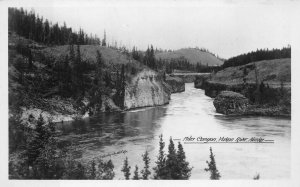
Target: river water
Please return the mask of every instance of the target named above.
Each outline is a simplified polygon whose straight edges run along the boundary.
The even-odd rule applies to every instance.
[[[216,113],[213,104],[213,99],[205,95],[203,90],[194,88],[192,83],[186,83],[186,91],[181,93],[172,94],[170,103],[165,106],[146,108],[120,113],[104,114],[91,118],[87,119],[82,122],[58,124],[59,138],[61,145],[71,149],[76,158],[85,162],[95,158],[112,159],[115,167],[116,179],[124,179],[121,170],[125,157],[128,157],[129,163],[132,174],[135,165],[138,165],[141,171],[143,164],[141,155],[147,150],[149,152],[151,160],[151,166],[154,166],[158,152],[158,147],[159,135],[162,133],[167,146],[170,136],[174,139],[181,139],[174,141],[176,146],[178,141],[182,142],[186,154],[187,160],[193,168],[192,172],[191,179],[209,179],[209,173],[204,171],[207,166],[206,160],[209,160],[209,147],[212,147],[215,156],[217,167],[221,175],[221,179],[252,179],[256,174],[260,174],[261,179],[285,179],[290,177],[290,158],[291,120],[286,118],[262,117],[229,117]],[[260,137],[274,141],[274,143],[227,143],[183,144],[183,138],[191,136],[196,137],[209,137],[213,138],[226,137],[232,138],[243,137],[245,138]]]

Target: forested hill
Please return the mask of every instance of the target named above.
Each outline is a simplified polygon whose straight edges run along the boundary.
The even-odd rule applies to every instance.
[[[59,26],[58,23],[54,23],[36,15],[34,11],[29,12],[20,7],[20,9],[14,8],[9,8],[8,11],[9,16],[8,17],[8,28],[10,32],[14,32],[19,35],[36,42],[42,43],[46,45],[57,45],[76,44],[81,45],[92,44],[96,44],[106,46],[106,40],[105,35],[101,43],[97,35],[88,34],[83,31],[83,29],[79,29],[79,32],[76,32],[69,27],[68,28],[65,22],[63,26]]]
[[[202,50],[195,48],[185,48],[181,49],[169,52],[159,52],[155,54],[156,58],[159,59],[165,60],[178,59],[182,57],[183,57],[189,61],[189,63],[193,64],[197,64],[198,63],[203,65],[214,66],[222,65],[223,63],[223,61],[218,58],[218,57],[207,51]]]
[[[291,46],[287,46],[289,47],[284,47],[281,49],[274,49],[270,50],[266,49],[262,49],[254,51],[244,54],[239,55],[228,59],[229,60],[226,60],[222,66],[223,69],[229,67],[239,66],[247,64],[252,62],[264,60],[280,59],[287,58],[291,58]]]

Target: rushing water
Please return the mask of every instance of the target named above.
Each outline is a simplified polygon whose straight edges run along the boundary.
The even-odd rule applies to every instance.
[[[274,143],[266,143],[262,144],[256,143],[249,144],[241,143],[219,144],[215,143],[203,144],[183,144],[187,159],[193,168],[192,172],[191,179],[209,179],[209,174],[203,170],[207,167],[206,160],[209,160],[209,147],[212,147],[215,156],[217,167],[223,179],[252,179],[255,174],[259,173],[262,179],[281,179],[290,177],[290,147],[291,119],[264,117],[229,117],[221,115],[215,112],[212,99],[204,95],[204,91],[199,89],[193,88],[193,83],[186,83],[186,92],[180,93],[172,94],[170,104],[164,106],[141,109],[137,110],[111,114],[102,114],[96,117],[85,120],[83,123],[58,124],[58,128],[60,132],[59,138],[63,146],[71,147],[77,159],[84,161],[88,161],[94,158],[102,156],[104,160],[111,158],[115,166],[116,179],[124,179],[121,170],[124,160],[127,156],[133,172],[135,164],[141,170],[143,166],[141,155],[147,150],[149,151],[152,166],[154,166],[158,152],[158,136],[162,133],[167,146],[170,136],[174,139],[181,139],[182,144],[184,137],[188,136],[199,137],[210,137],[214,138],[225,137],[233,138],[242,137],[248,138],[255,137],[260,137],[274,140]],[[106,155],[120,151],[124,151],[122,153],[109,156]],[[179,140],[175,141],[176,147]]]

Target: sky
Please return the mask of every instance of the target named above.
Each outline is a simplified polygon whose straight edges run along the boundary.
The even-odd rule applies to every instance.
[[[34,9],[36,13],[54,23],[57,22],[62,25],[64,21],[70,27],[78,31],[80,26],[88,33],[97,34],[102,40],[104,30],[106,30],[107,38],[109,42],[115,41],[130,48],[137,46],[139,50],[144,50],[151,44],[155,47],[165,49],[177,49],[189,47],[203,47],[208,49],[222,58],[227,58],[262,48],[279,48],[291,44],[292,18],[295,11],[293,7],[293,1],[242,1],[226,0],[208,1],[204,0],[200,1],[178,1],[103,1],[99,2],[91,1],[87,4],[82,2],[71,4],[61,0],[62,4],[54,3],[46,5],[29,6],[25,9]]]

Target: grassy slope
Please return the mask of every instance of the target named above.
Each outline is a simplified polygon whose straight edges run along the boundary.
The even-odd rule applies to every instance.
[[[258,72],[258,76],[259,82],[263,81],[273,87],[279,87],[282,80],[286,87],[290,87],[291,81],[291,59],[287,58],[287,59],[266,60],[255,62],[257,66]],[[246,65],[234,67],[229,67],[216,73],[209,82],[216,82],[226,84],[242,84],[244,75],[244,68],[247,67],[247,74],[245,77],[248,83],[255,83],[255,72],[254,67],[252,63]]]
[[[114,65],[121,64],[134,63],[137,68],[140,69],[144,68],[142,64],[129,57],[117,50],[105,47],[94,45],[81,45],[80,48],[81,55],[82,59],[87,60],[92,63],[96,62],[96,54],[97,50],[99,50],[104,60],[107,65]],[[59,59],[63,58],[67,55],[69,55],[69,45],[65,45],[61,46],[49,47],[41,51],[47,56],[48,55],[49,55],[57,59]],[[78,46],[74,45],[75,56],[77,53],[77,47]]]
[[[222,61],[216,57],[209,53],[201,51],[197,49],[191,48],[183,48],[185,49],[180,49],[173,52],[167,52],[157,53],[156,56],[157,59],[161,58],[162,59],[166,59],[179,58],[182,56],[189,60],[190,63],[195,64],[198,62],[200,62],[204,65],[208,64],[210,66],[223,64],[223,61]]]

